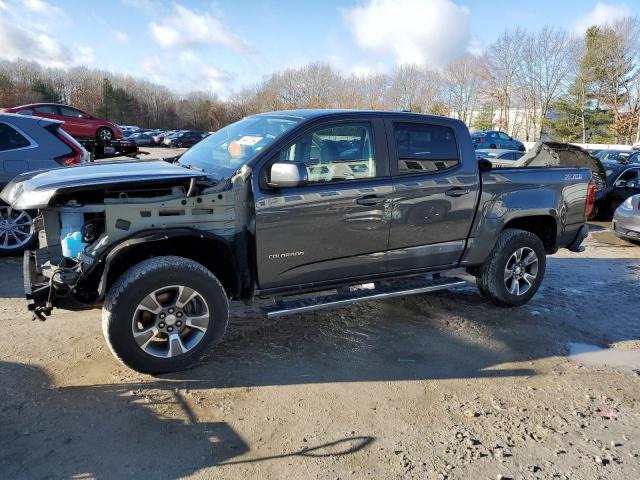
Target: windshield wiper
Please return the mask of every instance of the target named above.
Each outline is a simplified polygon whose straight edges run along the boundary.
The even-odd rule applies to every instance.
[[[205,173],[205,170],[203,168],[199,167],[189,164],[184,164],[180,163],[180,164],[182,167],[197,171],[204,173]]]

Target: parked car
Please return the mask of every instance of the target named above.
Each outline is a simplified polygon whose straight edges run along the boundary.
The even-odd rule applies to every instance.
[[[154,138],[150,135],[146,133],[135,133],[125,139],[132,142],[133,142],[140,146],[148,146],[155,145]]]
[[[522,306],[538,291],[545,273],[546,256],[564,247],[577,252],[588,232],[585,220],[594,199],[590,168],[553,168],[480,170],[468,130],[462,121],[442,117],[396,112],[301,110],[254,115],[221,129],[186,152],[173,164],[162,161],[132,161],[94,164],[76,168],[73,177],[65,178],[59,170],[35,172],[12,181],[0,195],[15,208],[42,210],[43,243],[37,253],[25,256],[25,290],[31,309],[44,319],[53,306],[103,303],[103,331],[112,351],[124,364],[140,372],[157,373],[191,368],[222,337],[228,324],[229,301],[271,296],[279,300],[264,311],[270,318],[369,300],[451,288],[466,283],[450,269],[464,268],[477,278],[478,291],[500,307]],[[63,256],[57,246],[63,230],[89,233]],[[372,289],[350,288],[383,279]],[[445,277],[427,275],[433,271],[446,273]],[[333,296],[320,293],[331,289],[338,290]],[[66,275],[53,274],[63,268]]]
[[[181,131],[183,132],[178,132],[165,138],[163,142],[164,146],[181,148],[186,147],[190,147],[196,144],[202,140],[205,136],[205,132],[193,131]]]
[[[640,245],[640,193],[629,197],[615,210],[612,223],[612,229],[615,235],[630,241],[633,243]]]
[[[526,149],[523,143],[513,138],[506,133],[501,131],[490,130],[472,131],[471,138],[475,149],[484,149],[488,148],[493,149],[504,149],[525,151]]]
[[[597,158],[602,161],[616,161],[621,163],[625,163],[632,154],[635,152],[631,150],[610,150],[602,150],[593,156]]]
[[[90,114],[69,106],[49,103],[37,103],[10,108],[6,108],[0,111],[7,113],[18,113],[22,115],[31,115],[64,122],[64,130],[76,139],[89,138],[94,138],[103,141],[109,141],[123,137],[123,132],[118,126],[105,120],[94,117]]]
[[[525,153],[525,152],[517,150],[497,149],[476,149],[476,159],[485,158],[493,162],[500,161],[506,165],[513,161],[520,159]]]
[[[62,122],[34,117],[0,113],[0,188],[5,186],[15,177],[26,172],[82,163],[89,161],[89,154],[80,144],[61,128]],[[33,246],[35,238],[31,231],[31,226],[37,210],[33,209],[22,210],[15,209],[5,203],[0,202],[0,255],[18,254]]]
[[[175,131],[165,131],[157,133],[153,137],[154,141],[156,145],[162,145],[164,141],[164,139],[171,135],[172,135],[177,132]]]
[[[606,187],[596,193],[596,199],[591,218],[610,219],[617,207],[630,196],[640,193],[640,164],[633,163],[623,164],[616,161],[601,161],[606,173]]]

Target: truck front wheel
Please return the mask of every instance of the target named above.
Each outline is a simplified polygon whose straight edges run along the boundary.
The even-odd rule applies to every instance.
[[[163,256],[146,260],[134,266],[120,277],[108,291],[102,313],[102,325],[105,338],[112,352],[123,364],[141,373],[155,374],[173,372],[190,368],[197,364],[212,346],[220,341],[228,324],[229,303],[224,288],[213,274],[201,264],[183,257]]]
[[[530,232],[516,229],[506,229],[499,235],[497,243],[489,257],[479,270],[477,279],[477,283],[480,293],[496,304],[505,307],[513,307],[523,305],[533,297],[539,288],[544,276],[546,265],[546,254],[544,246],[539,237]]]

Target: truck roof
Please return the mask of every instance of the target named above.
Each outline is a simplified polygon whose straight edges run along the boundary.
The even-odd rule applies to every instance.
[[[257,114],[257,116],[281,116],[292,117],[307,120],[324,117],[350,115],[359,115],[364,114],[375,117],[389,117],[398,118],[405,117],[408,119],[423,120],[427,120],[450,123],[458,122],[462,123],[461,121],[447,117],[410,112],[373,110],[343,109],[295,109],[293,110],[286,110],[267,112]]]

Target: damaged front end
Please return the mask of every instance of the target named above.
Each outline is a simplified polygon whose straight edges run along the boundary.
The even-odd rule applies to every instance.
[[[39,239],[39,249],[24,254],[24,283],[28,306],[36,318],[44,320],[56,306],[73,310],[86,308],[101,301],[111,279],[106,275],[134,265],[116,265],[117,261],[124,262],[122,252],[136,250],[136,260],[145,255],[152,256],[162,242],[178,238],[191,238],[233,246],[239,237],[252,231],[250,182],[246,181],[251,170],[244,166],[232,179],[215,182],[201,172],[160,161],[106,163],[33,173],[18,177],[3,190],[2,197],[16,208],[41,210],[34,223]],[[168,254],[181,254],[166,247]]]

